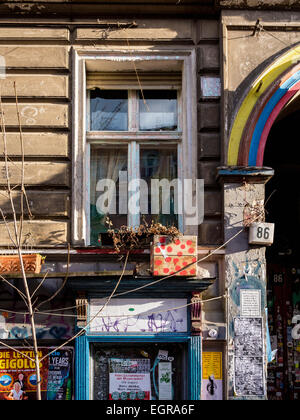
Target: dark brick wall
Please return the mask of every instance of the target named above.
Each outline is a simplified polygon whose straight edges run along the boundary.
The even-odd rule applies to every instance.
[[[199,245],[214,245],[222,242],[223,235],[222,212],[222,191],[216,180],[217,173],[216,168],[220,166],[221,152],[221,131],[220,97],[208,97],[204,95],[201,89],[201,78],[206,77],[221,77],[220,72],[220,53],[219,30],[219,20],[204,20],[198,22],[197,51],[198,93],[198,178],[204,179],[205,189],[205,216],[204,223],[199,226]]]

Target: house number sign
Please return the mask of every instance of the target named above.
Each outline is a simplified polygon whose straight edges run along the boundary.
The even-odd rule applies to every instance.
[[[252,223],[249,229],[249,244],[265,245],[269,245],[273,244],[274,238],[274,229],[275,225],[272,223]]]

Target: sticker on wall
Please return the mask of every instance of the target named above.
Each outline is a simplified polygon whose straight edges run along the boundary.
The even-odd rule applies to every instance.
[[[293,340],[299,340],[300,338],[300,315],[295,315],[292,319],[292,324],[296,324],[293,328],[291,332],[291,336]]]
[[[6,321],[4,316],[0,314],[0,339],[7,339],[9,336],[9,332],[6,327]]]
[[[221,95],[221,81],[219,77],[203,76],[201,78],[201,96],[207,98],[219,98]]]
[[[160,360],[165,361],[169,360],[168,359],[168,351],[164,350],[159,350],[157,358]]]
[[[202,383],[202,400],[223,400],[223,387],[222,364],[222,352],[203,352],[202,359],[203,380]]]
[[[159,383],[159,400],[171,400],[173,399],[172,390],[172,363],[170,362],[160,362],[159,365],[158,381]]]

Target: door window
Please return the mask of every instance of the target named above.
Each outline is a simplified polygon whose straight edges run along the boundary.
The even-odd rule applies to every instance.
[[[186,358],[186,345],[179,343],[158,344],[158,343],[132,344],[127,345],[95,344],[91,348],[92,358],[93,388],[92,393],[94,400],[181,400],[187,399],[186,392]]]

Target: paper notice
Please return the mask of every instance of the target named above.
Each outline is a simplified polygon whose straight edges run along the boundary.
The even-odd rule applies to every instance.
[[[172,363],[170,362],[160,362],[159,365],[159,373],[158,377],[159,383],[159,400],[171,400],[173,399],[172,392]]]
[[[261,317],[261,290],[255,289],[257,290],[253,290],[243,289],[241,290],[240,291],[240,303],[241,317]]]

